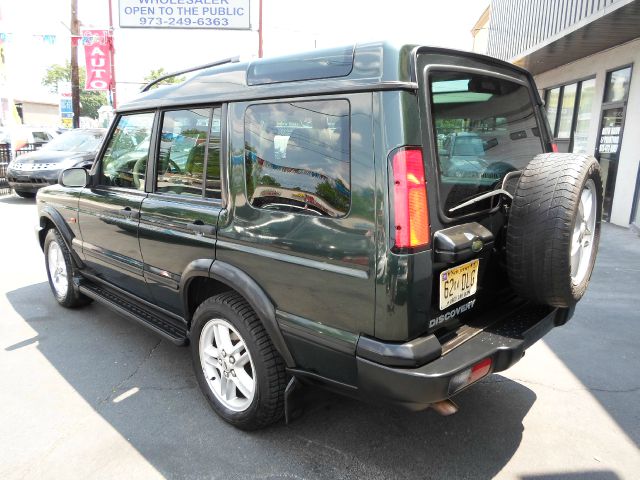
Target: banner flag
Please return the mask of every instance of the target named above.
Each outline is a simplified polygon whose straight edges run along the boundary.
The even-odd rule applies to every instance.
[[[83,35],[86,65],[86,75],[85,90],[91,90],[106,91],[110,90],[112,69],[111,64],[110,47],[108,39],[108,30],[84,30]],[[86,41],[89,37],[92,41]]]

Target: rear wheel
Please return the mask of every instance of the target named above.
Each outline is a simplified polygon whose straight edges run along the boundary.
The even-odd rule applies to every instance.
[[[15,190],[15,193],[19,196],[23,198],[35,198],[36,194],[35,192],[20,190]]]
[[[521,296],[543,304],[559,307],[569,307],[576,303],[586,291],[594,265],[599,242],[602,204],[602,181],[598,162],[593,157],[574,154],[544,154],[536,156],[523,172],[514,195],[508,222],[507,235],[507,264],[510,282],[515,291]]]
[[[286,374],[283,362],[255,313],[243,298],[235,292],[226,292],[210,298],[201,304],[194,314],[191,338],[192,359],[197,379],[205,396],[216,413],[229,423],[244,430],[255,430],[280,420],[284,411],[284,392],[286,385]]]

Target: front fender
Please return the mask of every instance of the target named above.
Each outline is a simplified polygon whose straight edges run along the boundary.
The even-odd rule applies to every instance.
[[[54,208],[50,206],[44,206],[39,213],[39,221],[40,227],[37,233],[41,248],[44,248],[44,242],[48,228],[52,223],[62,237],[65,244],[70,253],[76,267],[80,268],[84,268],[84,263],[72,247],[73,240],[75,236],[60,213]]]

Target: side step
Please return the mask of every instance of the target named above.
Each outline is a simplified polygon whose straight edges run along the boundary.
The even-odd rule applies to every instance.
[[[181,346],[187,344],[188,340],[186,328],[182,328],[176,324],[177,322],[171,316],[143,303],[115,290],[115,289],[100,285],[84,278],[77,281],[76,279],[78,289],[81,293],[94,300],[105,305],[120,314],[145,326],[177,345]]]

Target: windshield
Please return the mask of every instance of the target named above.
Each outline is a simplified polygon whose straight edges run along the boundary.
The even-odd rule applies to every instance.
[[[98,150],[104,136],[104,132],[99,131],[73,130],[72,131],[66,132],[55,138],[42,147],[42,149],[59,151],[82,152],[92,152]]]
[[[527,87],[518,83],[493,77],[460,72],[435,72],[430,77],[432,110],[436,132],[440,183],[440,195],[445,215],[456,216],[490,208],[494,199],[489,199],[451,212],[452,208],[477,195],[495,188],[508,172],[523,169],[534,156],[544,151],[530,94]]]

